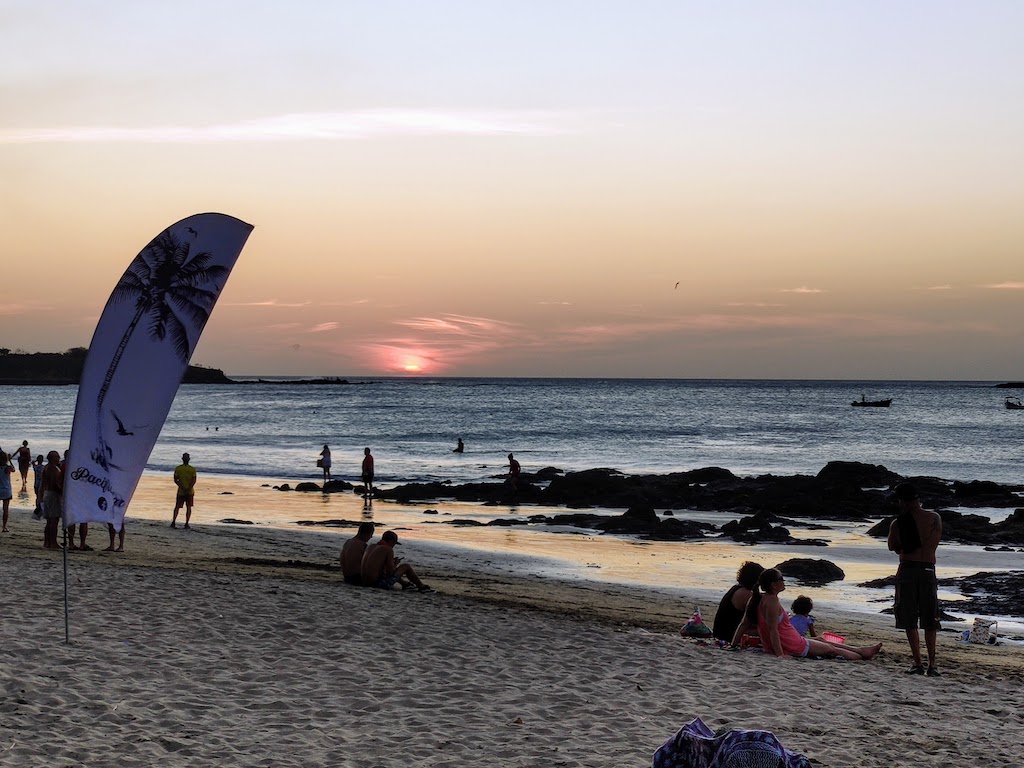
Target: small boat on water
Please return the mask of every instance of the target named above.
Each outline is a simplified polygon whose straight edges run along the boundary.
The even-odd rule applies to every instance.
[[[1012,410],[1024,410],[1024,405],[1019,398],[1013,397],[1007,397],[1004,402],[1005,408]]]
[[[889,408],[893,400],[892,398],[886,399],[868,401],[862,393],[861,401],[852,401],[851,405],[855,407],[882,407]]]

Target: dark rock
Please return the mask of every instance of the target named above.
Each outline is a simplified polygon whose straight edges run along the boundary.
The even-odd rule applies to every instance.
[[[1020,502],[1020,497],[1015,494],[1007,487],[994,482],[976,480],[966,483],[955,481],[952,488],[954,496],[958,498],[998,497],[1010,501],[1015,504]],[[991,502],[995,500],[991,498],[985,500]]]
[[[251,525],[255,524],[251,521],[242,519],[227,518],[217,521],[222,524],[233,525]]]
[[[423,512],[423,514],[428,515],[439,515],[438,510],[432,509],[428,509]]]
[[[325,482],[322,488],[324,493],[330,493],[341,492],[353,489],[354,486],[352,484],[342,480],[336,480],[332,479]]]
[[[223,491],[218,494],[220,495],[234,495],[234,492],[228,491]]]
[[[829,546],[830,542],[829,540],[820,539],[816,538],[802,539],[791,538],[787,543],[787,545],[794,546],[806,546],[825,547]]]
[[[486,525],[490,526],[509,527],[513,526],[528,525],[525,521],[517,519],[501,518],[490,520]]]
[[[845,579],[845,572],[835,564],[830,561],[821,559],[797,558],[785,561],[775,566],[779,570],[787,577],[795,579],[805,584],[819,586],[835,581]]]
[[[328,519],[330,520],[316,521],[304,520],[296,521],[295,525],[306,526],[334,527],[347,528],[356,528],[360,525],[360,521],[355,521],[340,519]],[[383,523],[376,523],[380,527],[384,527]]]
[[[988,546],[984,547],[984,551],[993,552],[1013,552],[1017,551],[1013,548],[1005,545],[1000,547],[996,547]]]
[[[317,484],[313,482],[300,482],[295,486],[295,491],[302,492],[317,492],[321,491],[321,487]]]
[[[564,471],[560,469],[552,467],[546,467],[533,474],[533,477],[542,481],[547,481],[564,474]]]
[[[877,579],[875,579],[859,583],[857,586],[868,588],[886,588],[895,587],[896,579],[895,573],[893,575]]]
[[[715,526],[693,521],[684,521],[673,518],[664,520],[649,536],[652,540],[665,541],[678,541],[705,538],[705,531]]]
[[[473,527],[486,525],[482,522],[477,520],[467,519],[454,519],[445,522],[454,526],[465,527]]]
[[[285,483],[278,486],[274,486],[275,491],[276,490],[283,491],[291,491],[291,487],[289,484]]]
[[[831,461],[817,474],[816,479],[830,485],[854,486],[859,488],[872,487],[890,487],[898,483],[902,480],[900,476],[881,465],[872,465],[859,462],[843,461]]]

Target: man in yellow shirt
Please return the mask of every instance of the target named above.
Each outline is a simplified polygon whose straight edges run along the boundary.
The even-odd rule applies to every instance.
[[[186,508],[186,516],[184,528],[189,530],[194,498],[194,488],[197,478],[196,469],[189,464],[190,455],[185,452],[182,456],[182,464],[175,468],[173,476],[177,489],[176,505],[174,509],[171,527],[176,528],[176,523],[180,508],[184,504]]]

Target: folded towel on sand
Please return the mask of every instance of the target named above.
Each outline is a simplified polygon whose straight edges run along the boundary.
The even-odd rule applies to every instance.
[[[786,750],[771,732],[759,730],[729,730],[717,735],[698,717],[683,727],[655,752],[651,768],[812,768],[809,760],[802,755]]]

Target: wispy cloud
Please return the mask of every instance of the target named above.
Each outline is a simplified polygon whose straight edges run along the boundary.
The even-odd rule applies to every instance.
[[[741,308],[780,308],[788,305],[781,303],[755,302],[729,302],[725,306]]]
[[[498,111],[382,109],[341,112],[295,113],[210,125],[90,126],[84,125],[0,131],[0,144],[65,143],[185,143],[264,142],[319,140],[331,141],[363,140],[388,136],[429,136],[446,135],[485,136],[542,136],[566,133],[567,118],[563,113],[538,111]]]
[[[914,290],[935,291],[948,291],[953,290],[953,286],[946,284],[944,285],[938,285],[919,287],[915,287]]]
[[[1024,290],[1024,282],[1009,281],[1001,283],[982,285],[983,288],[999,290]]]
[[[801,287],[789,288],[779,290],[780,293],[809,294],[818,294],[826,292],[825,290],[819,288],[815,288],[804,286]]]
[[[340,323],[334,321],[316,324],[307,331],[310,333],[321,333],[336,330],[340,325]]]
[[[396,322],[396,324],[419,331],[444,335],[469,336],[488,335],[510,332],[515,326],[511,323],[485,318],[449,314],[434,318],[420,317]]]
[[[312,303],[310,301],[298,302],[282,302],[275,299],[268,299],[268,300],[249,302],[238,302],[226,303],[225,306],[246,307],[292,308],[308,306]]]

